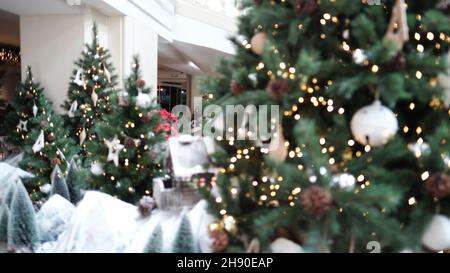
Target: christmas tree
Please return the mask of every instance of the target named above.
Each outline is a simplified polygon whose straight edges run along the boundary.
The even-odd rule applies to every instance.
[[[175,253],[192,253],[196,252],[196,246],[194,243],[194,238],[192,233],[192,229],[190,221],[186,214],[182,217],[175,239],[173,246],[172,252]]]
[[[142,79],[140,69],[138,57],[135,57],[132,66],[132,73],[126,80],[124,91],[118,92],[117,96],[112,96],[110,102],[114,110],[110,115],[104,115],[104,122],[98,122],[95,127],[95,132],[98,137],[98,141],[87,143],[86,148],[88,161],[91,165],[92,174],[89,184],[102,191],[113,195],[125,201],[135,203],[142,195],[149,195],[152,190],[152,180],[154,176],[160,173],[160,152],[158,146],[165,138],[165,132],[154,129],[163,121],[159,113],[158,107],[151,97],[150,90]]]
[[[161,253],[162,251],[162,229],[160,225],[158,225],[153,232],[150,237],[145,247],[143,252],[146,253]]]
[[[70,163],[69,168],[67,174],[66,181],[69,193],[70,199],[71,202],[75,205],[80,201],[82,197],[81,194],[81,189],[85,188],[84,180],[86,176],[84,170],[80,169],[75,159],[73,157]]]
[[[116,83],[117,76],[113,75],[114,69],[110,60],[111,56],[108,50],[100,46],[98,38],[97,27],[95,22],[92,29],[92,42],[85,45],[85,49],[76,63],[76,67],[71,78],[68,93],[68,99],[64,102],[63,107],[68,111],[64,118],[67,127],[71,136],[83,147],[84,144],[93,140],[96,138],[95,134],[92,129],[96,122],[102,119],[104,115],[112,111],[110,104],[111,96]]]
[[[14,195],[10,210],[10,215],[8,225],[8,248],[12,249],[16,251],[20,251],[24,248],[33,251],[39,240],[35,216],[35,212],[31,201],[25,188],[22,183],[19,181]]]
[[[218,178],[215,191],[205,188],[200,189],[233,238],[234,244],[245,248],[249,243],[241,238],[257,238],[264,246],[279,237],[286,237],[313,252],[366,252],[374,240],[385,251],[397,251],[407,248],[421,250],[421,235],[435,212],[448,216],[450,212],[449,142],[450,110],[443,104],[444,98],[437,76],[446,71],[445,55],[449,49],[450,29],[449,15],[436,8],[439,1],[412,1],[392,0],[376,5],[376,1],[330,0],[301,0],[269,1],[243,1],[243,12],[239,20],[239,34],[233,39],[237,48],[236,57],[222,61],[218,67],[219,77],[205,81],[203,88],[210,104],[229,105],[280,106],[280,123],[273,117],[258,120],[274,129],[269,138],[260,134],[257,140],[237,140],[242,130],[248,135],[258,134],[250,121],[259,115],[255,112],[241,127],[227,128],[227,136],[216,137],[226,152],[215,157],[223,169]]]
[[[70,201],[71,197],[69,191],[66,181],[66,180],[61,171],[58,165],[57,165],[53,171],[53,176],[50,178],[52,179],[51,184],[51,195],[58,194],[66,199]]]
[[[44,87],[43,89],[40,84],[35,82],[34,79],[31,67],[29,65],[26,69],[25,80],[19,84],[17,91],[18,91],[11,103],[11,107],[6,116],[4,125],[8,134],[8,142],[19,146],[25,143],[29,133],[33,129],[40,125],[34,122],[36,117],[40,114],[39,110],[42,106],[39,99],[43,94]]]
[[[37,201],[47,195],[41,191],[41,186],[50,182],[50,175],[54,167],[59,165],[62,171],[65,172],[69,164],[66,158],[70,158],[79,152],[79,148],[71,138],[69,138],[69,134],[64,126],[63,118],[53,111],[51,102],[42,94],[37,99],[40,106],[38,110],[38,115],[31,120],[34,123],[39,125],[30,131],[27,139],[23,147],[24,151],[24,156],[19,164],[21,168],[34,174],[36,177],[24,181],[32,199]]]
[[[7,243],[7,231],[9,215],[9,209],[7,205],[6,204],[2,204],[0,207],[0,244],[5,243]]]

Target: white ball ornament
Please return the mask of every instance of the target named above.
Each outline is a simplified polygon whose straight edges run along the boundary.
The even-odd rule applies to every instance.
[[[350,126],[354,139],[362,145],[381,146],[387,143],[391,139],[393,138],[398,130],[398,122],[394,113],[388,108],[382,105],[380,101],[376,100],[375,102],[358,110],[352,118]]]
[[[450,249],[450,220],[447,216],[441,215],[434,215],[430,223],[424,233],[422,239],[422,244],[427,248],[434,251],[441,251],[445,250]]]
[[[336,186],[340,188],[340,189],[349,190],[353,190],[355,187],[356,182],[356,178],[352,175],[347,173],[344,173],[340,174],[334,175],[331,182],[332,186]]]
[[[92,163],[90,170],[92,174],[98,176],[102,175],[104,171],[103,166],[102,164],[98,162],[93,162],[95,163]]]
[[[149,94],[144,93],[140,92],[139,93],[136,97],[136,106],[137,106],[144,109],[148,108],[151,106],[152,100]]]
[[[268,38],[267,39],[267,34],[264,32],[259,32],[253,36],[250,42],[252,51],[256,54],[258,55],[262,55],[263,53],[265,44]]]

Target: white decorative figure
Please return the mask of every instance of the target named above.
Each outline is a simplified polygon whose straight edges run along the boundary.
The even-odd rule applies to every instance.
[[[32,108],[33,116],[36,117],[38,112],[38,108],[34,102],[34,104]]]
[[[82,69],[78,69],[74,79],[73,82],[79,86],[83,86],[84,84],[83,78],[82,75],[83,77],[82,73],[85,71]]]
[[[33,152],[35,153],[40,152],[45,145],[44,136],[44,132],[45,131],[41,130],[39,135],[34,144],[32,147]]]
[[[424,233],[422,239],[422,244],[431,250],[436,251],[440,251],[450,249],[450,220],[447,216],[441,215],[434,215],[430,223]]]
[[[86,129],[84,128],[83,128],[79,135],[80,145],[82,145],[85,140],[87,135],[86,133]]]
[[[93,102],[94,107],[98,106],[97,105],[98,97],[98,95],[95,91],[95,89],[92,91],[91,98]]]
[[[75,113],[78,107],[78,103],[76,99],[71,105],[69,110],[68,113],[69,118],[73,118],[75,115]]]
[[[19,131],[28,131],[27,128],[27,123],[28,121],[27,120],[23,121],[25,120],[20,120],[18,125],[16,126]]]
[[[103,166],[102,164],[96,161],[93,163],[92,164],[90,170],[92,174],[97,176],[102,175],[104,171]]]
[[[356,141],[363,145],[380,146],[386,144],[390,139],[394,137],[398,129],[398,122],[394,113],[388,108],[382,105],[380,101],[376,100],[373,104],[364,107],[357,111],[353,117],[350,124],[352,133]]]
[[[113,139],[114,140],[105,140],[105,143],[108,148],[108,152],[107,161],[113,161],[115,166],[118,167],[119,161],[119,154],[122,149],[124,149],[124,145],[120,144],[120,139],[119,141],[116,135]]]
[[[149,94],[143,93],[139,91],[138,95],[136,97],[136,105],[141,108],[145,109],[151,106],[152,99],[151,98]]]
[[[387,32],[386,33],[384,39],[386,41],[392,41],[396,42],[397,48],[400,51],[403,47],[404,43],[409,40],[409,29],[407,24],[406,5],[404,0],[397,0],[393,8],[391,17]]]
[[[356,178],[352,175],[347,173],[344,173],[333,176],[331,183],[333,187],[335,185],[342,189],[347,190],[353,190],[355,186],[356,182]]]

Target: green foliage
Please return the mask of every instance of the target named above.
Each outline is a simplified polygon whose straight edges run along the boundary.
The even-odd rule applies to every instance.
[[[38,232],[36,224],[35,213],[32,203],[25,188],[19,180],[16,189],[10,209],[10,216],[8,224],[8,247],[12,249],[18,249],[25,248],[31,250],[33,250],[39,241]]]
[[[28,137],[23,146],[24,154],[23,158],[19,164],[21,168],[34,174],[35,178],[30,178],[24,181],[26,187],[29,192],[32,199],[38,200],[47,196],[40,191],[40,187],[50,182],[50,174],[55,166],[59,165],[62,171],[66,172],[68,163],[65,158],[70,158],[79,152],[79,148],[69,136],[68,132],[64,126],[63,118],[52,109],[52,103],[42,94],[38,99],[40,103],[39,113],[36,117],[32,118],[33,122],[39,125],[28,133]],[[42,133],[44,140],[44,145],[39,149],[32,149]]]
[[[2,204],[0,207],[0,244],[3,243],[7,243],[8,237],[7,238],[8,233],[7,228],[8,228],[9,214],[10,214],[8,206],[5,205],[7,204]]]
[[[117,77],[114,73],[114,68],[111,61],[111,56],[108,50],[99,44],[97,26],[94,22],[92,29],[92,39],[91,43],[85,45],[85,50],[81,53],[81,57],[75,62],[75,68],[71,77],[68,90],[68,99],[64,102],[63,106],[68,112],[75,101],[78,105],[73,114],[68,113],[64,115],[64,120],[70,135],[77,143],[81,143],[79,136],[84,128],[86,133],[86,138],[84,144],[94,141],[98,141],[93,130],[96,123],[104,118],[104,115],[112,112],[111,101],[114,89],[117,83]],[[98,98],[96,103],[93,101],[96,94]]]
[[[19,146],[23,145],[28,138],[30,133],[34,128],[39,127],[39,125],[34,117],[33,108],[35,106],[39,109],[43,107],[42,102],[40,98],[43,94],[44,87],[43,89],[39,83],[35,82],[31,67],[27,65],[26,72],[26,79],[18,85],[17,91],[11,103],[11,111],[8,112],[5,118],[5,123],[4,125],[8,134],[8,142],[12,143]],[[23,128],[19,128],[19,121],[26,122],[26,130]],[[42,113],[37,111],[36,115],[40,115]]]
[[[163,238],[162,236],[163,234],[162,229],[160,225],[157,225],[150,237],[143,251],[143,253],[162,253]]]
[[[171,118],[160,115],[158,105],[154,102],[147,108],[136,107],[136,100],[140,94],[150,94],[150,88],[146,87],[143,81],[140,69],[139,58],[135,55],[131,75],[126,79],[125,90],[116,96],[111,97],[110,104],[114,109],[113,113],[104,116],[104,120],[96,122],[95,131],[99,141],[93,141],[86,144],[87,164],[100,163],[104,170],[104,175],[91,175],[88,184],[99,190],[115,196],[122,200],[132,203],[136,202],[144,195],[152,192],[152,181],[155,176],[161,174],[160,159],[158,147],[165,140],[166,132],[155,128],[162,123],[166,123]],[[112,141],[116,137],[124,147],[118,154],[119,159],[117,166],[112,160],[108,159],[109,150],[104,141],[107,140]],[[120,96],[125,96],[125,92],[130,102],[119,105]]]
[[[435,8],[438,1],[408,1],[407,18],[410,38],[398,53],[396,44],[384,40],[395,1],[390,0],[380,5],[368,5],[364,2],[351,0],[320,0],[316,11],[299,17],[295,12],[296,0],[278,1],[264,1],[259,5],[249,0],[243,1],[244,11],[239,19],[238,36],[232,40],[236,46],[236,56],[220,62],[217,69],[218,77],[206,79],[202,87],[203,94],[212,94],[206,104],[231,105],[279,105],[282,116],[282,126],[289,156],[282,162],[275,161],[261,152],[259,144],[248,140],[230,142],[226,140],[218,141],[224,152],[214,155],[217,165],[226,171],[218,176],[214,193],[207,187],[199,189],[200,194],[209,202],[211,211],[223,218],[221,211],[235,218],[239,233],[259,238],[264,246],[279,235],[276,230],[281,227],[289,227],[300,235],[297,239],[308,251],[367,252],[367,242],[379,241],[384,252],[393,252],[406,248],[418,249],[424,226],[438,207],[443,214],[450,214],[450,196],[436,201],[426,189],[420,175],[426,171],[449,173],[448,163],[443,162],[450,149],[448,107],[443,104],[445,94],[435,78],[448,69],[447,56],[449,45],[443,41],[450,35],[449,17]],[[378,98],[396,114],[400,129],[394,139],[381,147],[365,147],[353,140],[349,124],[355,112]],[[320,218],[306,214],[302,207],[301,195],[313,182],[331,192],[333,203],[329,211]],[[292,89],[281,101],[274,101],[265,91],[269,80],[282,77]],[[261,30],[267,34],[268,38],[263,55],[254,54],[243,41],[251,41],[252,36]],[[354,188],[342,188],[332,183],[333,179],[344,172],[358,178]],[[233,79],[246,86],[245,92],[238,96],[230,94],[230,83]],[[410,147],[422,141],[430,148],[419,156]],[[355,63],[353,54],[358,48],[368,56],[362,63]],[[257,79],[256,84],[248,80],[250,74]]]
[[[183,216],[177,232],[173,246],[172,252],[175,253],[195,253],[196,251],[196,245],[194,242],[194,238],[192,233],[192,229],[190,221],[186,214]]]
[[[53,195],[57,194],[61,196],[70,201],[71,200],[69,190],[65,178],[61,172],[60,167],[56,166],[52,173],[53,177],[52,176],[51,187],[51,195]]]

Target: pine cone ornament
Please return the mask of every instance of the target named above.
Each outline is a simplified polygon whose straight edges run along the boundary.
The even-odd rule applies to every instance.
[[[140,200],[138,204],[138,209],[142,217],[147,217],[151,214],[152,210],[156,208],[156,203],[154,199],[152,197],[148,196],[143,196]]]
[[[60,165],[61,164],[61,160],[59,158],[55,158],[51,160],[52,167],[53,166]]]
[[[393,59],[389,64],[388,66],[388,70],[393,71],[398,71],[404,69],[406,65],[406,59],[404,54],[401,50]]]
[[[272,79],[266,88],[267,92],[272,96],[274,100],[279,101],[283,98],[283,95],[291,90],[291,88],[289,84],[286,80],[278,79]]]
[[[229,237],[227,232],[222,228],[220,228],[213,230],[209,231],[209,236],[211,239],[211,248],[214,253],[222,252],[228,247],[229,243]]]
[[[43,129],[47,128],[49,124],[46,120],[42,120],[40,123],[40,127]]]
[[[450,195],[450,176],[446,174],[442,173],[435,173],[428,178],[425,183],[426,189],[435,197],[439,199],[445,198],[446,197]]]
[[[312,14],[317,8],[317,5],[316,0],[296,0],[294,5],[294,9],[297,16],[301,16],[308,15]]]
[[[144,87],[146,83],[145,82],[143,79],[140,79],[136,81],[136,84],[138,88],[143,88]]]
[[[230,86],[230,87],[232,94],[236,96],[242,94],[245,90],[246,89],[245,85],[244,85],[240,83],[235,80],[232,80]]]
[[[130,148],[135,146],[135,142],[134,142],[133,138],[129,137],[126,137],[124,141],[124,144],[126,148]]]
[[[301,202],[303,209],[306,213],[314,216],[319,217],[326,213],[330,208],[332,204],[332,197],[330,192],[321,187],[317,186],[311,186],[305,190],[301,196]]]

